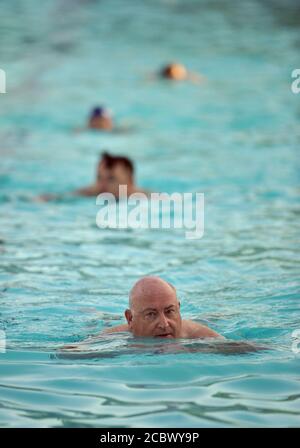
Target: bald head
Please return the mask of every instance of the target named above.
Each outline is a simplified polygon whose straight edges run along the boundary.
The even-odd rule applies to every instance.
[[[178,301],[177,299],[176,290],[173,285],[172,285],[159,277],[152,276],[144,277],[137,281],[130,292],[129,299],[129,306],[131,310],[138,308],[141,303],[149,302],[150,303],[154,300],[158,300],[162,297],[167,297],[171,299]]]
[[[129,309],[125,310],[125,315],[128,325],[129,330],[134,336],[151,337],[158,337],[171,338],[180,337],[182,324],[180,312],[180,304],[177,298],[175,289],[172,285],[158,277],[150,276],[141,279],[134,285],[130,293],[129,302]]]

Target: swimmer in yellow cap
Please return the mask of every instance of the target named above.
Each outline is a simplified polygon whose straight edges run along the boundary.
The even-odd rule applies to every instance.
[[[196,73],[195,73],[188,71],[184,65],[176,62],[173,62],[168,64],[161,69],[159,73],[159,76],[164,79],[178,81],[186,81],[198,82],[198,83],[204,80],[204,77]]]

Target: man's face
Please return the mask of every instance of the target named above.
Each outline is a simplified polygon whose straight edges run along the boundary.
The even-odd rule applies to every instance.
[[[118,163],[109,168],[106,165],[103,161],[99,163],[97,173],[97,182],[100,187],[101,191],[104,192],[111,193],[117,197],[119,193],[119,185],[127,185],[131,182],[131,177],[128,171],[122,163]]]
[[[135,306],[130,310],[126,310],[125,315],[130,329],[135,337],[146,337],[175,338],[179,338],[181,334],[181,326],[182,324],[180,312],[180,305],[176,297],[175,291],[170,288],[170,291],[166,291],[161,295],[153,296],[149,301],[149,298],[141,298]]]
[[[102,116],[97,116],[95,117],[91,117],[89,121],[89,128],[94,129],[112,130],[113,126],[113,123],[111,118],[110,117]]]

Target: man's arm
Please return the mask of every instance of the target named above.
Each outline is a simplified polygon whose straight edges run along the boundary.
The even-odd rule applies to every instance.
[[[78,196],[82,196],[89,197],[96,196],[101,193],[98,186],[95,184],[90,186],[79,189],[72,192],[61,194],[43,194],[39,196],[34,200],[37,202],[46,202],[54,200],[58,200],[70,197]]]
[[[84,196],[96,196],[102,192],[100,191],[99,187],[95,184],[93,185],[76,190],[73,193],[73,195]]]

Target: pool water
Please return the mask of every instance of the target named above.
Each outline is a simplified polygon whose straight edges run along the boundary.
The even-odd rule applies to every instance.
[[[36,0],[21,2],[14,0],[1,4],[0,29],[0,67],[7,72],[7,94],[0,94],[0,184],[1,218],[0,329],[6,338],[6,352],[0,352],[0,427],[179,427],[300,426],[300,357],[293,343],[292,332],[300,329],[299,286],[299,184],[300,96],[291,92],[291,71],[299,66],[299,35],[300,17],[296,2],[288,1],[284,8],[276,1],[215,2],[191,0],[45,1],[41,10]],[[33,201],[41,193],[67,192],[91,183],[100,151],[105,149],[134,158],[139,186],[153,191],[205,193],[205,231],[202,240],[185,240],[184,230],[133,230],[99,229],[96,225],[97,206],[93,197],[44,203]],[[60,357],[57,350],[64,344],[78,342],[122,321],[129,291],[134,282],[143,275],[158,275],[175,284],[181,301],[183,317],[201,321],[232,341],[248,341],[269,349],[240,355],[219,351],[201,341],[177,341],[178,348],[168,341],[139,345],[126,333],[106,337],[91,345],[88,356]],[[206,77],[204,84],[152,81],[148,75],[175,58]],[[73,132],[84,124],[91,107],[103,103],[112,110],[118,126],[129,129],[122,133]]]

